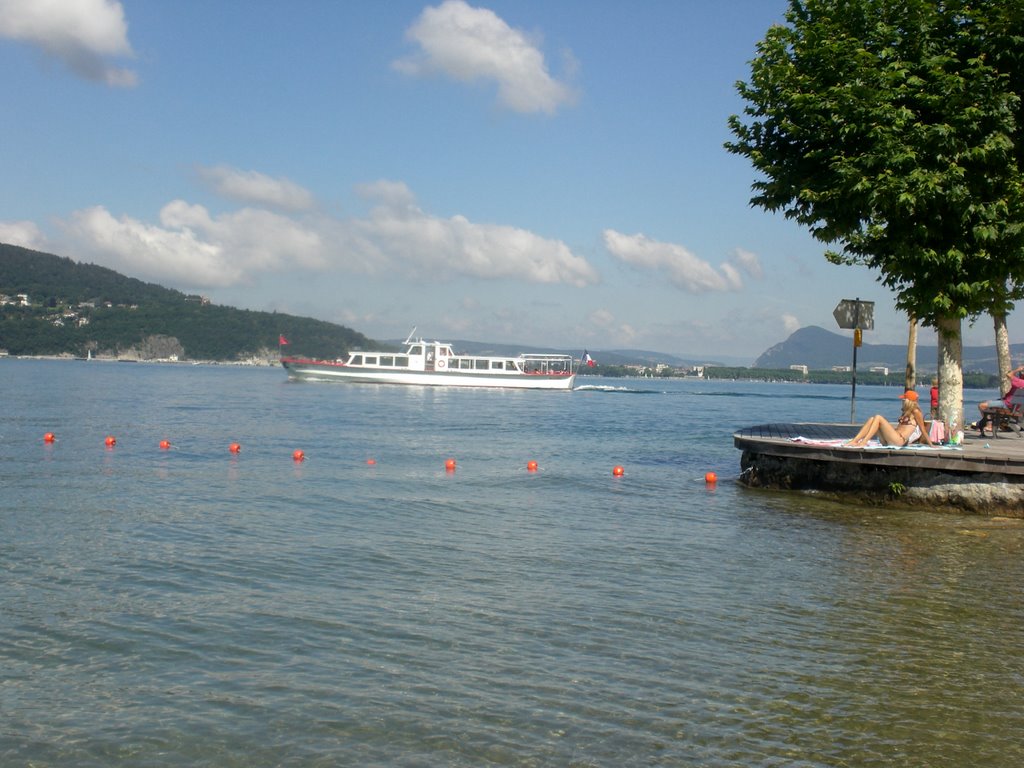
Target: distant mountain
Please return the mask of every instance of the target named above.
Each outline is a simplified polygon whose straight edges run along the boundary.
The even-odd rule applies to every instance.
[[[618,349],[614,350],[599,350],[600,358],[599,362],[610,365],[624,365],[631,364],[654,365],[662,363],[675,367],[689,367],[705,365],[736,366],[744,366],[749,365],[750,357],[742,357],[717,355],[712,357],[686,357],[660,352],[644,350]]]
[[[88,353],[138,359],[177,356],[181,359],[204,360],[230,360],[276,356],[280,336],[286,336],[297,354],[327,358],[338,357],[354,347],[374,344],[366,336],[343,326],[287,314],[249,311],[210,303],[205,299],[125,276],[110,269],[8,244],[0,244],[0,347],[13,355],[69,355],[83,357]]]
[[[786,340],[766,350],[754,363],[755,368],[787,368],[791,365],[806,365],[813,370],[826,370],[836,366],[850,366],[852,362],[852,342],[850,337],[837,334],[817,326],[809,326],[796,331]],[[905,345],[886,345],[865,343],[858,349],[857,370],[878,366],[888,367],[892,372],[905,370],[907,350]],[[963,368],[964,372],[999,373],[995,345],[984,347],[964,347],[963,352]],[[928,373],[937,370],[937,346],[918,345],[916,359],[918,371]],[[1016,358],[1024,353],[1024,344],[1011,345],[1011,354]]]

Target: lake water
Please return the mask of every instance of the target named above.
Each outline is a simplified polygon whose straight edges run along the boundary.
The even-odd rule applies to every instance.
[[[1024,761],[1024,526],[1022,521],[864,507],[739,487],[735,428],[770,421],[849,421],[847,387],[727,382],[581,379],[577,392],[451,391],[406,387],[289,382],[281,370],[0,359],[0,766],[1020,766]],[[896,388],[858,387],[857,414],[897,413]]]

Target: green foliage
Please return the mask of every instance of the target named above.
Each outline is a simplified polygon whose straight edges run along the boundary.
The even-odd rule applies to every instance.
[[[125,276],[104,267],[75,262],[68,258],[42,253],[17,246],[0,243],[0,293],[10,294],[27,293],[36,303],[47,303],[51,300],[74,304],[87,301],[106,302],[117,304],[146,303],[156,304],[181,302],[186,296],[180,292]]]
[[[1024,0],[902,0],[791,0],[785,24],[773,27],[759,45],[749,81],[736,86],[747,104],[743,118],[733,115],[728,123],[736,139],[726,149],[747,157],[761,176],[754,183],[753,205],[780,212],[806,226],[816,238],[835,247],[827,256],[836,263],[864,264],[879,271],[881,282],[896,292],[897,306],[934,328],[942,317],[965,318],[1008,307],[1024,282],[1024,190],[1021,171],[1021,25]]]
[[[150,336],[164,336],[178,339],[188,360],[237,360],[277,350],[280,334],[293,343],[284,352],[312,357],[333,358],[345,355],[350,348],[373,345],[373,341],[350,329],[323,321],[283,314],[251,311],[204,303],[201,298],[129,278],[107,269],[0,243],[0,294],[29,294],[32,307],[0,306],[0,347],[16,355],[85,355],[90,351],[114,353],[139,346]]]

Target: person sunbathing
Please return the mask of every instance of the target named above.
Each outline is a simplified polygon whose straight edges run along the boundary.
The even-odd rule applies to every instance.
[[[912,390],[908,390],[899,396],[903,403],[900,417],[894,425],[881,415],[877,414],[868,419],[861,428],[857,435],[845,444],[849,447],[864,447],[869,440],[877,436],[882,444],[892,446],[905,446],[920,440],[928,445],[933,445],[924,422],[923,415],[918,404],[918,394]]]

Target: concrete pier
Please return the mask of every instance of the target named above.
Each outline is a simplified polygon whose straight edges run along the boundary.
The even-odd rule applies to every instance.
[[[828,493],[874,504],[928,506],[938,510],[1024,518],[1024,441],[1018,433],[1003,432],[997,437],[981,438],[976,431],[966,434],[962,446],[955,448],[849,448],[838,443],[854,436],[860,425],[815,423],[778,423],[748,427],[734,433],[734,445],[742,451],[740,481],[748,486]]]

